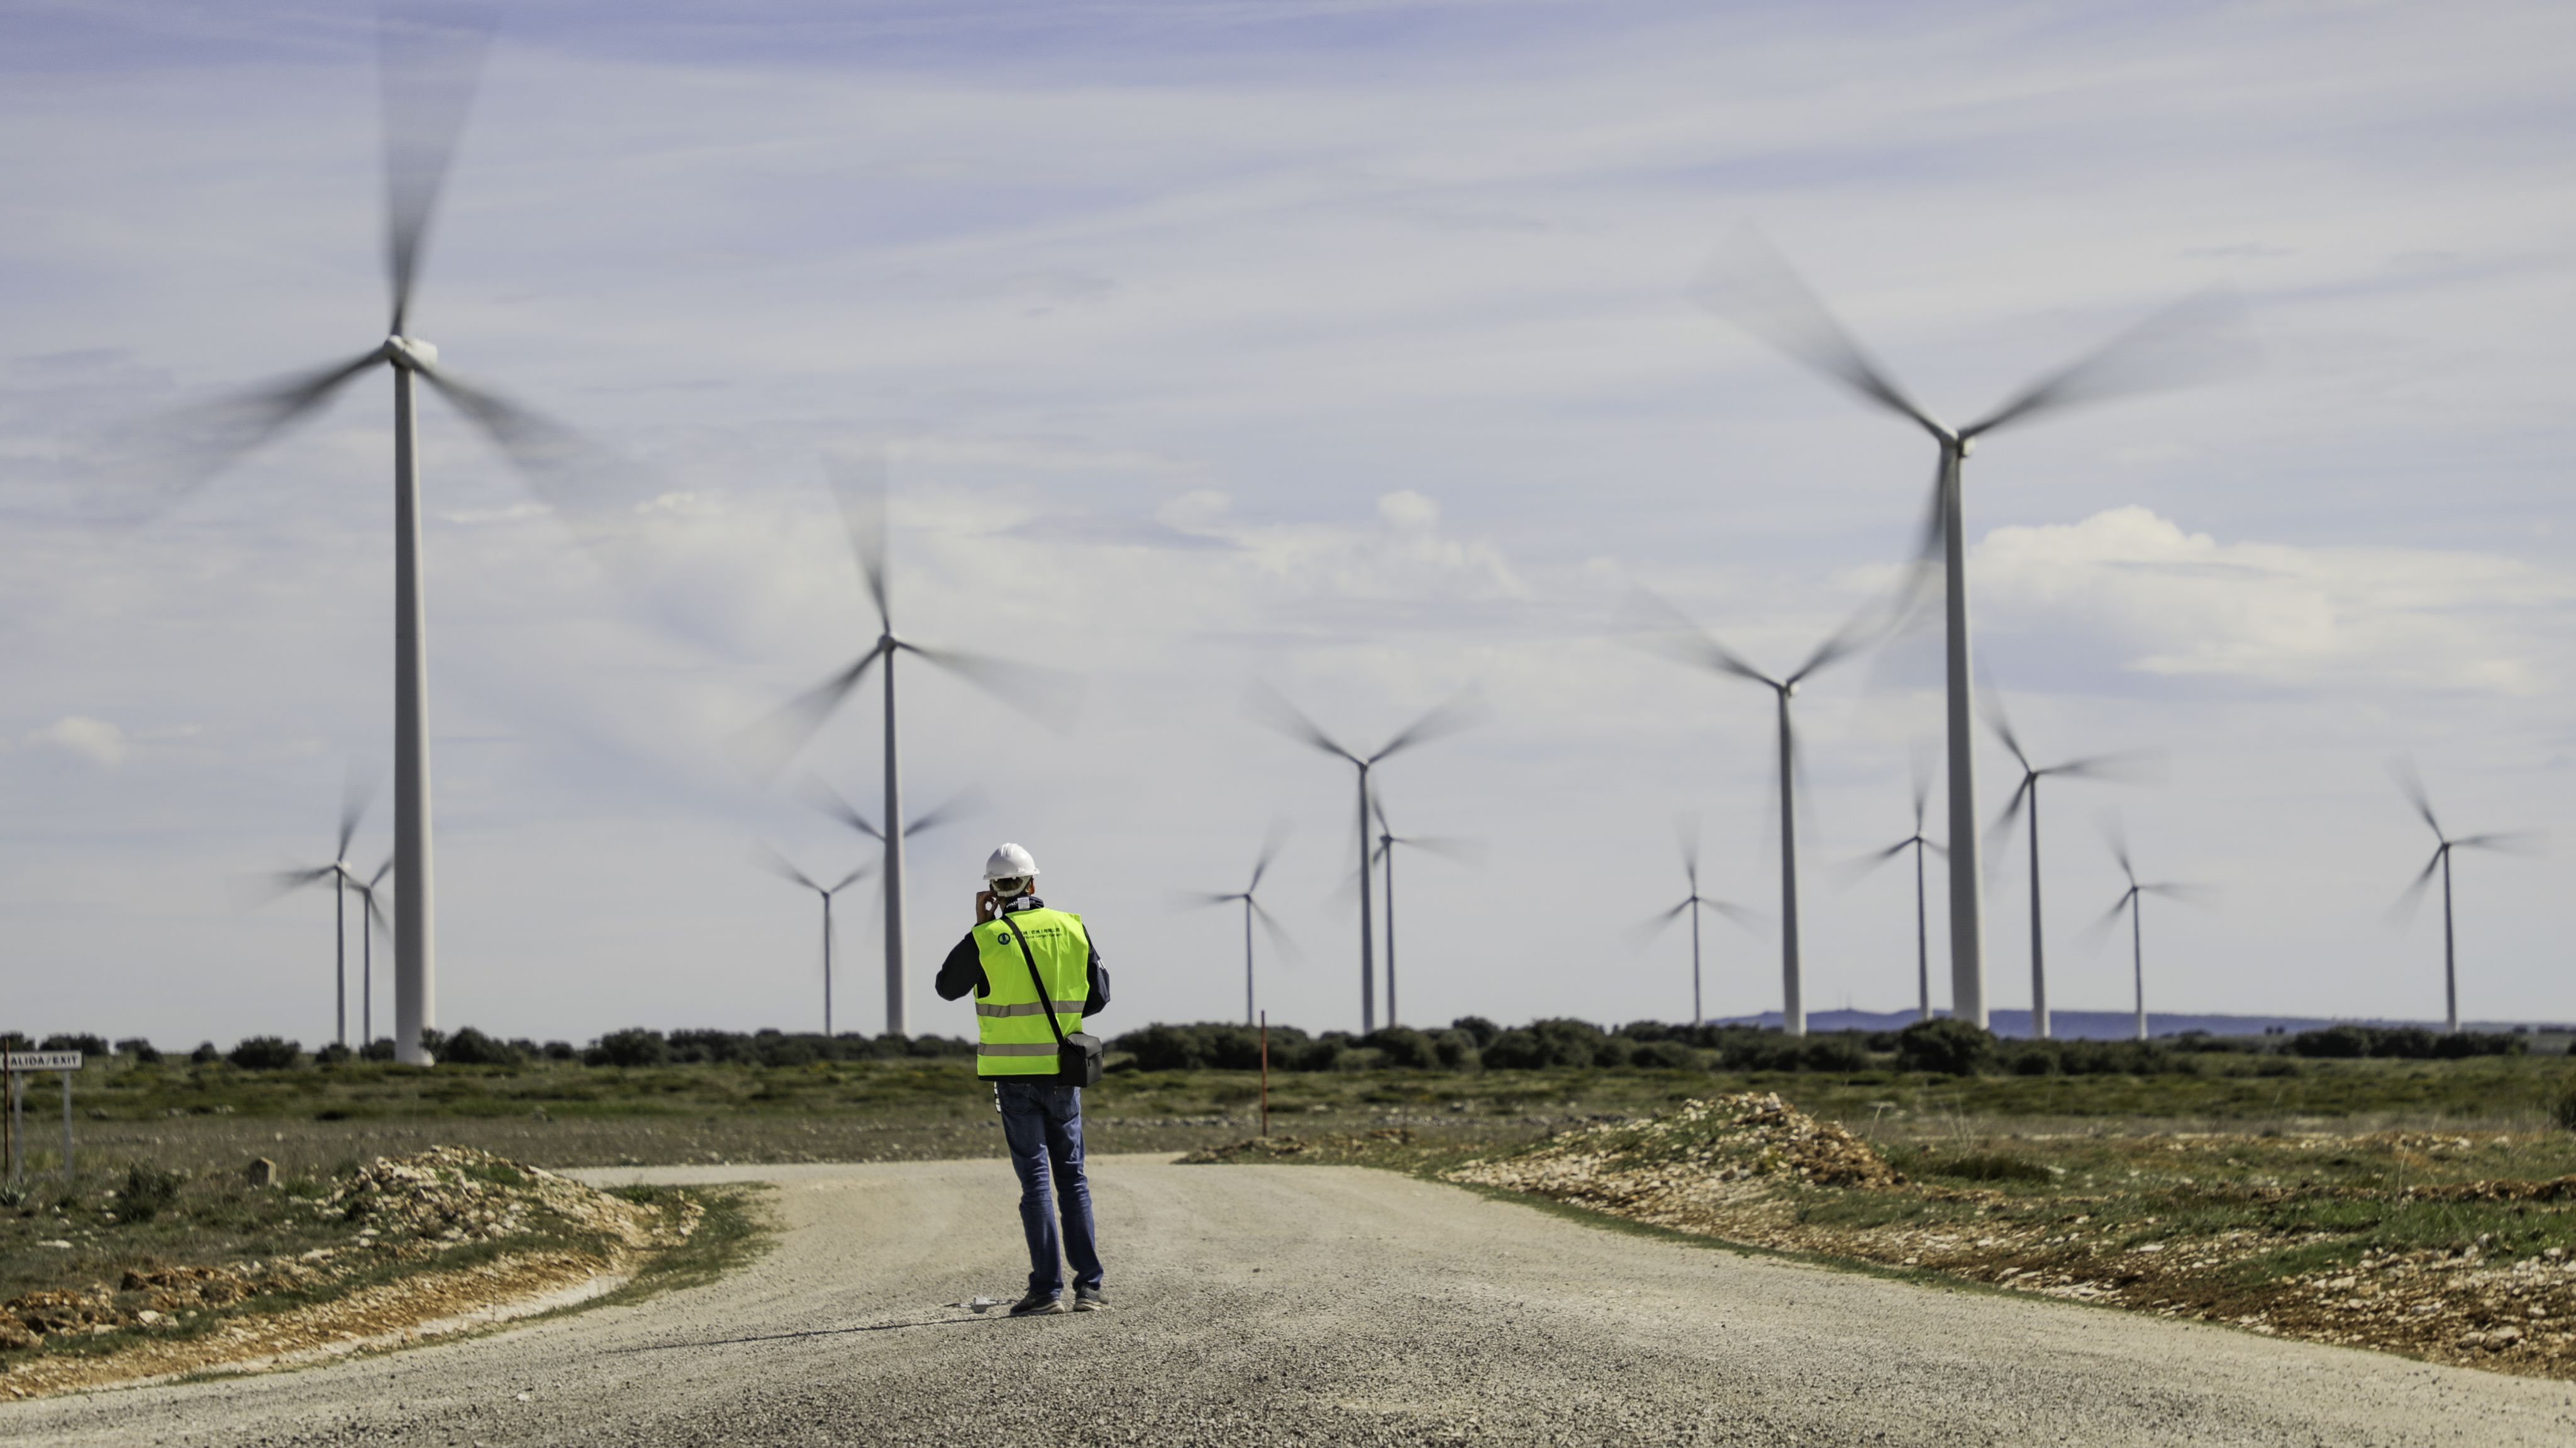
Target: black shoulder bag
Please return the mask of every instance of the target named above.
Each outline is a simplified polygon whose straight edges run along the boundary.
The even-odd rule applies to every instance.
[[[1054,1079],[1056,1083],[1081,1087],[1097,1085],[1102,1073],[1103,1043],[1095,1036],[1079,1031],[1068,1034],[1062,1028],[1056,1017],[1054,996],[1035,964],[1033,953],[1024,935],[1006,911],[999,916],[1017,944],[1037,989],[1042,1014],[1059,1043],[1058,1068]]]

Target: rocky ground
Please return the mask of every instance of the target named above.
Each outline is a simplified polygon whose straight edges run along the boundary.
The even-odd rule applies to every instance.
[[[109,1382],[353,1348],[418,1333],[424,1326],[474,1318],[498,1304],[541,1297],[625,1276],[641,1257],[687,1240],[703,1212],[689,1197],[640,1203],[471,1148],[439,1147],[400,1158],[377,1159],[305,1206],[317,1220],[341,1225],[342,1245],[313,1247],[285,1258],[197,1264],[147,1261],[125,1267],[113,1280],[24,1292],[0,1304],[0,1395],[22,1397]]]

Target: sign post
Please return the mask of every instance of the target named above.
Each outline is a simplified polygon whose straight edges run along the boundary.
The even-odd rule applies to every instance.
[[[66,1186],[72,1181],[73,1166],[72,1075],[84,1067],[83,1053],[76,1051],[0,1052],[0,1073],[5,1073],[8,1102],[6,1154],[9,1177],[14,1182],[23,1178],[25,1139],[23,1074],[52,1070],[61,1074],[63,1113],[63,1146],[61,1172]]]

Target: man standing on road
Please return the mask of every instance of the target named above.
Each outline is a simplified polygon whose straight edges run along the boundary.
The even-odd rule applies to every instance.
[[[1027,1294],[1009,1310],[1012,1316],[1063,1313],[1064,1261],[1072,1263],[1075,1311],[1107,1311],[1084,1161],[1080,1085],[1059,1081],[1060,1040],[1109,1003],[1109,980],[1079,915],[1048,909],[1033,891],[1037,868],[1028,850],[1006,842],[987,859],[986,888],[975,896],[977,924],[945,958],[935,984],[942,999],[976,998],[979,1076],[991,1080],[1010,1155],[1022,1189],[1020,1211],[1032,1263]]]

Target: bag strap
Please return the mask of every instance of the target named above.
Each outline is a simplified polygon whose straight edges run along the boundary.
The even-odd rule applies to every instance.
[[[1008,912],[1004,911],[999,918],[1010,932],[1017,945],[1037,989],[1042,1014],[1059,1043],[1060,1049],[1069,1048],[1067,1037],[1056,1017],[1054,997],[1035,963],[1031,948],[1015,922],[1011,921]]]

